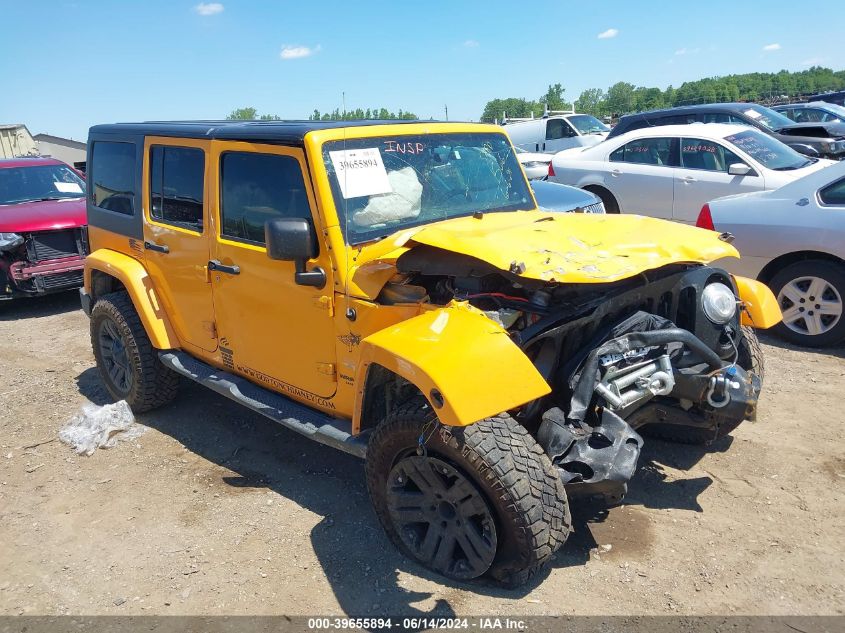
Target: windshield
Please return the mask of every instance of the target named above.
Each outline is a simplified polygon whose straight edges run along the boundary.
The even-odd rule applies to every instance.
[[[839,118],[841,120],[845,120],[845,107],[835,104],[831,104],[825,103],[823,109]]]
[[[796,123],[784,115],[768,108],[757,105],[752,105],[743,111],[746,116],[760,123],[767,128],[771,130],[777,130],[786,126]]]
[[[816,162],[816,159],[811,159],[801,154],[774,138],[754,129],[748,129],[741,132],[727,136],[725,140],[733,144],[768,169],[783,171],[798,169]]]
[[[355,244],[383,237],[402,229],[479,212],[513,211],[535,207],[522,170],[505,134],[491,133],[409,135],[326,142],[323,148],[323,156],[342,229],[348,243]]]
[[[85,182],[71,169],[64,165],[32,165],[34,166],[4,168],[0,169],[0,205],[4,205],[43,200],[55,200],[84,197],[85,193]]]
[[[611,129],[592,115],[588,115],[578,114],[580,115],[569,116],[568,121],[577,129],[580,134],[590,134],[609,133]]]

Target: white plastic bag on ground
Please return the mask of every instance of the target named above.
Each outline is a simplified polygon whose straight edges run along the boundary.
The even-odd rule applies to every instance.
[[[89,456],[94,453],[97,448],[111,448],[115,446],[118,440],[124,441],[137,438],[145,432],[146,428],[134,422],[134,416],[127,402],[122,400],[116,403],[102,406],[98,406],[91,403],[83,405],[79,413],[74,416],[59,432],[59,440],[73,447],[78,454],[84,454]]]

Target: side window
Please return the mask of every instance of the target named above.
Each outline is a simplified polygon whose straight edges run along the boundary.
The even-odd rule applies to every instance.
[[[569,137],[574,135],[572,128],[568,124],[567,122],[562,119],[548,119],[546,126],[546,140],[556,140]]]
[[[135,144],[122,142],[94,141],[93,158],[89,171],[91,198],[94,205],[100,208],[126,215],[134,215],[135,177]]]
[[[839,206],[845,206],[845,179],[842,179],[822,189],[819,193],[819,197],[823,204]]]
[[[703,116],[703,123],[730,123],[732,118],[730,114],[724,113],[705,113]]]
[[[221,162],[221,232],[223,236],[255,244],[265,245],[264,226],[267,220],[280,217],[291,218],[312,218],[299,161],[292,157],[277,155],[242,152],[228,152],[223,154]]]
[[[150,214],[154,219],[198,231],[202,231],[205,157],[203,150],[196,148],[161,146],[153,146],[150,150],[150,193],[151,205]]]
[[[671,166],[671,138],[648,138],[632,141],[612,152],[610,156],[610,161],[662,166]]]
[[[674,125],[683,124],[683,125],[696,122],[696,115],[693,113],[684,113],[686,114],[673,115],[661,118],[651,123],[657,125]]]
[[[726,172],[731,164],[744,162],[739,157],[716,142],[708,140],[685,138],[681,142],[681,167],[689,169],[698,169],[711,171]]]

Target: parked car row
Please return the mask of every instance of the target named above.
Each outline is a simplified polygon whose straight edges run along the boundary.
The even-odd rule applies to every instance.
[[[752,104],[715,104],[667,109],[624,116],[604,140],[592,146],[571,148],[552,155],[547,180],[580,188],[599,196],[607,213],[627,213],[668,219],[733,235],[743,259],[722,262],[726,269],[767,283],[775,293],[784,318],[776,330],[783,338],[798,344],[812,346],[835,345],[845,341],[845,164],[827,159],[845,157],[845,108],[823,102],[778,106],[778,112]]]

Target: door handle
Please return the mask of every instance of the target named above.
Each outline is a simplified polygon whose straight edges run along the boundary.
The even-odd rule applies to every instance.
[[[208,262],[208,269],[211,271],[215,271],[233,275],[237,275],[241,272],[239,266],[235,265],[228,266],[223,264],[218,260],[212,260]]]
[[[169,246],[165,245],[160,245],[153,242],[148,241],[144,241],[144,247],[146,250],[150,250],[161,253],[166,254],[170,252]]]
[[[612,176],[617,177],[622,174],[622,171],[618,169],[613,169],[611,172]]]
[[[687,183],[695,182],[696,180],[694,177],[690,176],[685,176],[684,175],[683,180]]]

